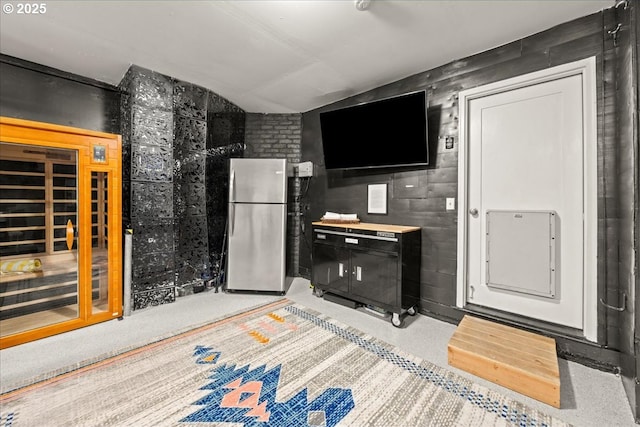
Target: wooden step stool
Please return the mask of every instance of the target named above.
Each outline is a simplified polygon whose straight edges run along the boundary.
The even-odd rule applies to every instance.
[[[478,318],[465,315],[449,341],[448,348],[448,361],[450,365],[478,376],[560,409],[560,382],[555,340],[529,332]]]

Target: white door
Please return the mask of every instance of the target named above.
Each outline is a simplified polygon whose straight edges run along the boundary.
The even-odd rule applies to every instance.
[[[464,264],[461,270],[463,305],[473,304],[573,328],[581,331],[585,329],[585,300],[585,292],[588,292],[585,263],[595,263],[597,259],[586,249],[594,238],[586,236],[586,211],[592,198],[587,192],[595,190],[586,182],[593,158],[586,140],[584,75],[568,73],[555,78],[490,92],[484,96],[470,96],[465,101],[465,136],[463,157],[465,161],[460,206],[461,232],[465,234],[459,242],[459,251]],[[500,273],[507,283],[497,284],[487,276],[491,271]],[[494,253],[501,256],[487,256],[492,247],[499,248]],[[512,218],[531,218],[517,222]],[[551,286],[551,292],[539,292]],[[499,224],[507,224],[501,232]]]

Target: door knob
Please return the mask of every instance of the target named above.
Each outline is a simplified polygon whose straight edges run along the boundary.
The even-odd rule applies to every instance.
[[[473,208],[469,210],[469,213],[473,216],[479,215],[478,214],[478,210],[475,208]]]

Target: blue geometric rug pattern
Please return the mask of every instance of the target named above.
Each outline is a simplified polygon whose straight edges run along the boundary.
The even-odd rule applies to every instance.
[[[232,422],[241,423],[246,427],[272,427],[279,426],[304,427],[310,425],[310,419],[314,413],[321,416],[326,427],[334,427],[345,417],[354,406],[351,389],[329,388],[309,403],[308,392],[306,388],[284,403],[276,403],[276,392],[280,378],[281,364],[265,372],[266,365],[261,365],[252,370],[247,366],[237,369],[235,365],[224,365],[214,369],[210,377],[213,381],[202,388],[213,391],[193,404],[206,406],[181,420],[185,422]]]

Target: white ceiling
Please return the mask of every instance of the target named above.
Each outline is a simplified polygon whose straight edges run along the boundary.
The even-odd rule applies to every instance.
[[[567,21],[614,6],[613,0],[525,0],[499,1],[373,0],[367,11],[357,11],[354,0],[224,1],[43,1],[47,11],[38,15],[17,14],[18,1],[3,1],[0,16],[0,49],[2,53],[116,85],[132,63],[146,68],[205,87],[235,103],[247,111],[270,113],[303,112],[332,102],[530,35]],[[8,14],[7,4],[12,4],[14,11]]]

